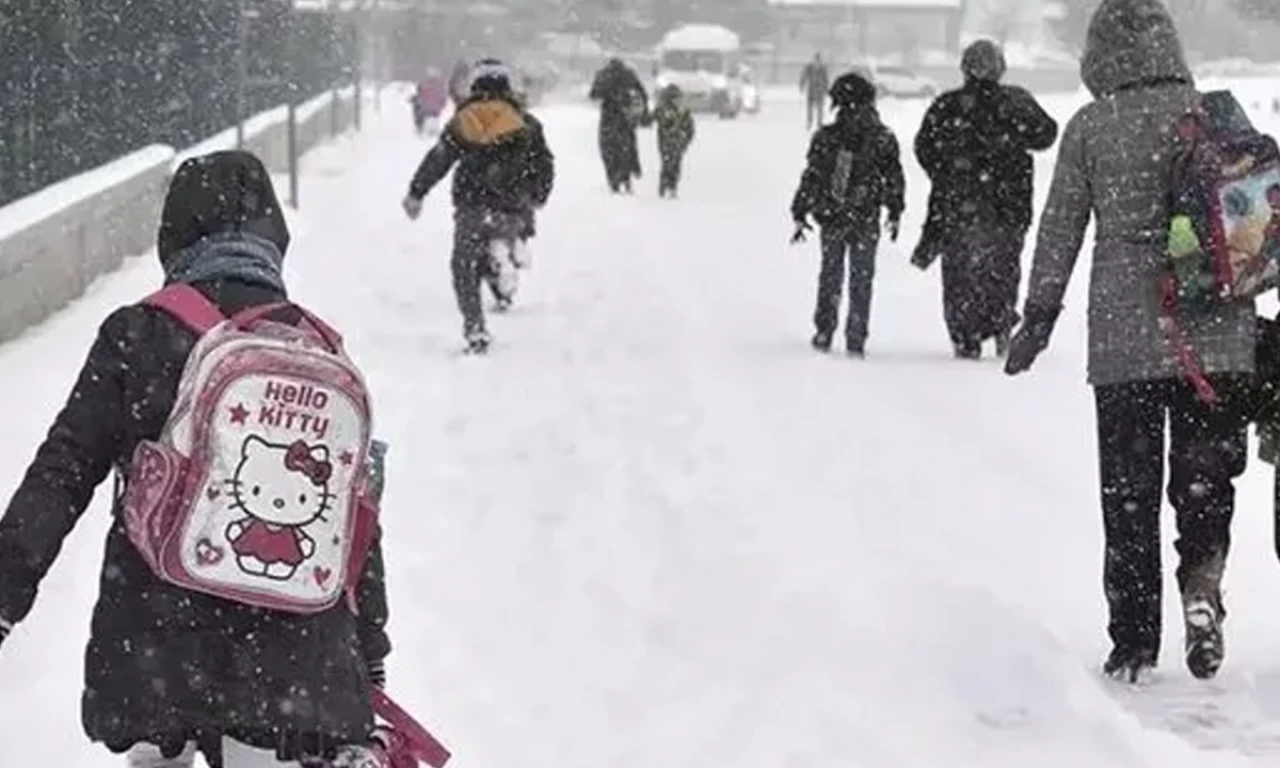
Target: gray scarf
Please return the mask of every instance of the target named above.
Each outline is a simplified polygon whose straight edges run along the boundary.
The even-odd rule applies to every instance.
[[[274,289],[283,294],[285,289],[282,273],[283,255],[275,244],[265,238],[245,232],[231,232],[209,236],[176,253],[164,264],[165,284],[181,283],[190,284],[230,279]]]

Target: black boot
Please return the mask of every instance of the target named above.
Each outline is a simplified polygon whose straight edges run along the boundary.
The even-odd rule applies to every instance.
[[[818,331],[813,337],[811,341],[812,347],[817,351],[825,353],[831,351],[832,341],[832,333],[824,331]]]
[[[1225,567],[1225,554],[1217,553],[1206,559],[1196,567],[1188,568],[1182,579],[1182,600],[1185,635],[1184,639],[1185,661],[1188,670],[1198,679],[1210,679],[1216,675],[1224,660],[1224,642],[1222,625],[1226,616],[1221,595],[1221,583]]]
[[[979,360],[981,357],[981,344],[977,342],[967,341],[954,344],[955,355],[957,359],[966,360]]]
[[[1185,602],[1184,611],[1186,666],[1193,676],[1202,680],[1211,679],[1216,675],[1224,659],[1224,642],[1221,623],[1223,616],[1221,609],[1214,606],[1212,600],[1196,598]]]
[[[1117,681],[1132,684],[1137,684],[1145,681],[1156,666],[1155,654],[1146,650],[1137,650],[1116,646],[1103,664],[1103,673]]]

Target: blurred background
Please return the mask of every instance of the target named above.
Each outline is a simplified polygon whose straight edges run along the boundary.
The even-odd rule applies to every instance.
[[[594,71],[609,57],[620,56],[647,78],[659,74],[658,46],[668,32],[685,24],[714,24],[732,31],[740,40],[731,72],[756,84],[794,85],[805,62],[820,52],[835,69],[861,63],[927,93],[954,83],[958,51],[975,36],[993,37],[1006,45],[1013,79],[1041,91],[1077,89],[1076,56],[1094,0],[0,0],[0,204],[153,142],[185,147],[273,105],[301,102],[336,86],[418,80],[429,65],[448,71],[459,61],[497,55],[520,69],[533,99],[552,92],[579,94]],[[1276,74],[1280,52],[1280,0],[1166,0],[1180,22],[1190,53],[1200,72],[1233,76]]]

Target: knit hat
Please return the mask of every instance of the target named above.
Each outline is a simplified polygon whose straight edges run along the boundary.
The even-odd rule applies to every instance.
[[[874,85],[864,76],[856,72],[849,72],[837,78],[830,87],[829,94],[833,104],[836,108],[845,107],[869,106],[875,103],[877,93]]]
[[[512,93],[511,74],[510,69],[500,60],[492,58],[487,58],[476,63],[470,72],[471,80],[470,91],[472,95],[503,95]]]
[[[966,79],[979,81],[998,82],[1002,79],[1007,69],[1005,57],[1001,48],[995,43],[989,40],[983,39],[972,43],[963,53],[961,65],[961,70]]]

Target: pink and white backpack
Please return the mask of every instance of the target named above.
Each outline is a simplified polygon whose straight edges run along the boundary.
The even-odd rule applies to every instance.
[[[128,535],[159,578],[184,588],[258,607],[303,614],[327,610],[347,595],[351,601],[377,526],[377,510],[365,488],[372,423],[370,401],[361,373],[344,351],[341,337],[324,322],[293,304],[259,306],[228,318],[195,288],[175,283],[143,301],[177,318],[200,336],[186,363],[173,409],[157,441],[141,441],[133,456],[122,503]],[[302,314],[298,327],[270,321],[267,317],[288,306]]]

